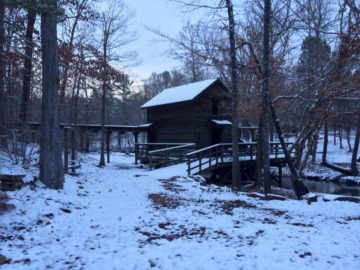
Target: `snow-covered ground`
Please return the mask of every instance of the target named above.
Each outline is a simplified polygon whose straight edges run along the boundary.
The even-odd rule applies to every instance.
[[[39,183],[35,191],[27,187],[7,194],[12,198],[8,201],[17,207],[0,217],[0,253],[10,259],[10,263],[0,266],[1,269],[148,269],[339,269],[360,269],[360,204],[334,201],[326,202],[321,200],[309,205],[305,201],[287,200],[264,200],[241,193],[236,194],[226,187],[202,186],[199,178],[187,177],[184,164],[152,171],[133,165],[134,157],[122,154],[112,154],[112,163],[101,170],[98,166],[98,154],[84,155],[80,175],[76,177],[67,175],[64,190],[57,191],[45,189]],[[2,159],[0,171],[18,170]],[[37,173],[37,169],[33,167],[27,172],[27,180]]]

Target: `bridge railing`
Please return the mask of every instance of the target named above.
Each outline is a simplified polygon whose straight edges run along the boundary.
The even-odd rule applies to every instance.
[[[232,148],[232,144],[228,143],[222,143],[213,145],[191,152],[186,155],[187,159],[187,170],[189,175],[199,173],[211,167],[217,167],[222,166],[224,162],[231,162],[233,153]],[[243,143],[239,143],[239,160],[242,161],[250,160],[251,161],[256,160],[256,142]],[[273,159],[284,158],[284,153],[280,143],[278,142],[270,142],[270,158]],[[291,143],[286,143],[288,149]]]
[[[224,160],[230,157],[232,152],[229,148],[227,144],[215,144],[189,153],[186,155],[188,168],[187,169],[188,175],[191,175],[193,170],[196,170],[195,174],[196,173],[200,172],[212,166],[218,166],[219,164],[223,164]]]

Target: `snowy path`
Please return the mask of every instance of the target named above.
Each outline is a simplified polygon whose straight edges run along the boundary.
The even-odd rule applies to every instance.
[[[267,201],[251,198],[243,194],[236,195],[228,189],[211,186],[201,186],[196,179],[186,177],[186,166],[182,164],[154,171],[133,167],[133,156],[117,154],[112,157],[113,163],[102,170],[96,166],[98,156],[92,155],[85,156],[80,177],[67,176],[64,191],[54,191],[38,188],[34,192],[27,188],[14,192],[9,192],[9,196],[17,199],[9,201],[17,206],[15,210],[0,217],[0,253],[11,259],[11,264],[1,265],[1,269],[187,269],[357,269],[360,265],[360,205],[347,202],[319,202],[309,205],[302,201]]]

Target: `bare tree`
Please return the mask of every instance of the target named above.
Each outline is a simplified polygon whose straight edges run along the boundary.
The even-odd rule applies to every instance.
[[[105,133],[106,111],[106,97],[111,89],[109,82],[109,74],[111,70],[109,67],[110,62],[115,61],[124,64],[124,61],[129,60],[129,57],[134,57],[134,54],[116,54],[115,49],[118,51],[129,43],[134,40],[134,34],[129,31],[129,22],[131,17],[131,13],[123,2],[117,1],[111,1],[106,10],[102,12],[100,19],[101,37],[102,59],[102,70],[101,79],[102,81],[101,86],[102,90],[101,99],[101,149],[99,166],[105,166]]]
[[[183,44],[181,45],[176,42],[169,42],[172,47],[169,51],[169,56],[174,59],[180,61],[183,67],[182,69],[184,73],[188,76],[191,82],[196,82],[208,78],[208,74],[209,72],[207,68],[206,62],[198,53],[200,44],[199,43],[199,33],[197,32],[201,30],[201,25],[198,23],[194,24],[188,21],[178,35],[177,40],[181,40]],[[185,49],[183,45],[185,45]]]
[[[270,153],[269,146],[269,140],[270,118],[270,99],[269,88],[270,70],[269,66],[270,54],[270,31],[271,21],[270,23],[271,15],[271,0],[264,0],[264,7],[263,40],[263,47],[262,70],[262,130],[262,150],[263,172],[264,190],[265,194],[269,193],[271,189],[270,170],[270,162],[269,158]]]
[[[20,119],[22,123],[22,132],[25,133],[25,127],[27,122],[28,116],[28,108],[31,89],[31,80],[33,61],[33,56],[34,44],[33,39],[34,27],[36,19],[36,12],[35,8],[29,7],[27,13],[27,24],[26,33],[24,62],[23,85],[21,102],[20,113]]]
[[[359,175],[359,171],[357,167],[358,156],[360,139],[360,115],[359,113],[357,121],[356,134],[353,151],[351,163],[351,174],[354,175]]]
[[[233,5],[231,0],[226,0],[226,5],[228,17],[228,30],[230,50],[229,52],[230,64],[230,87],[232,98],[232,184],[234,188],[241,190],[241,179],[239,157],[239,129],[238,131],[239,121],[237,109],[239,99],[238,84],[238,68],[236,51],[235,30],[235,22],[234,18]]]
[[[72,2],[70,7],[73,14],[67,16],[71,18],[67,22],[70,24],[68,28],[64,27],[66,33],[68,29],[68,41],[64,43],[66,48],[64,53],[66,56],[63,60],[63,73],[60,86],[60,120],[65,122],[65,100],[66,88],[68,83],[69,75],[68,75],[70,67],[72,60],[71,60],[74,48],[74,44],[76,36],[76,32],[80,22],[86,20],[90,17],[94,17],[93,12],[88,6],[89,0],[77,0]]]

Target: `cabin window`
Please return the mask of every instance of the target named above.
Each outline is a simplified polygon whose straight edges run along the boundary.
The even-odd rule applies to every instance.
[[[219,113],[219,102],[217,101],[213,101],[212,104],[212,111],[213,115],[218,115]]]

